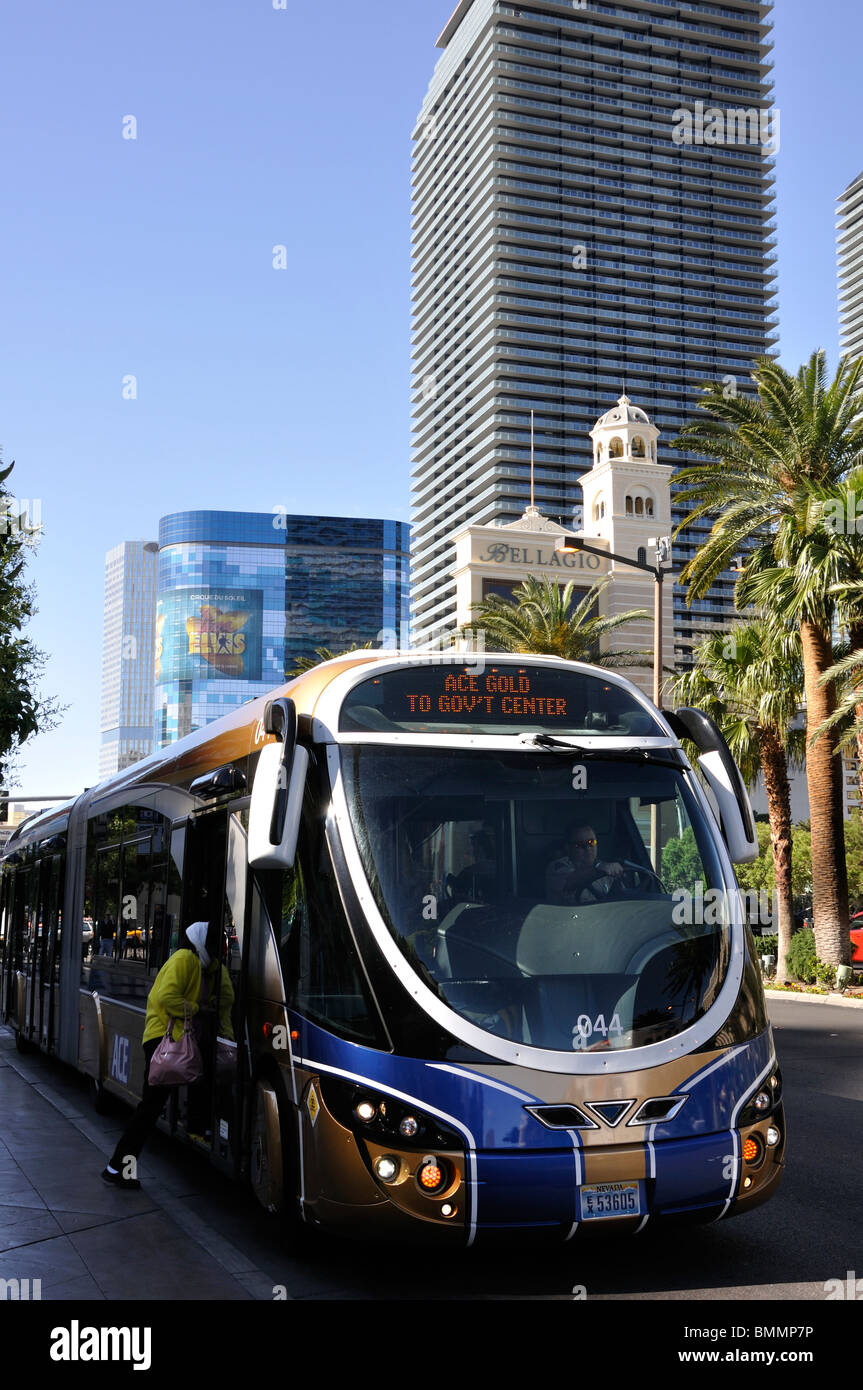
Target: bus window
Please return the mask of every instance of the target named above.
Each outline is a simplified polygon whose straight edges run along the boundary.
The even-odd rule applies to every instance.
[[[117,845],[100,849],[96,852],[95,871],[95,916],[96,932],[100,945],[99,952],[101,964],[108,964],[116,957],[118,949],[118,922],[120,910],[120,850]]]
[[[122,958],[146,962],[149,954],[150,919],[151,912],[152,840],[148,838],[124,843],[122,853],[122,885],[118,952]]]
[[[287,1004],[346,1040],[378,1047],[386,1045],[381,1025],[363,974],[335,884],[321,826],[306,820],[299,853],[293,870],[261,872],[256,877],[278,945]],[[310,851],[310,839],[316,852]]]
[[[586,787],[573,779],[570,758],[438,749],[434,751],[377,746],[346,749],[342,767],[360,852],[383,917],[400,948],[422,979],[422,967],[453,1012],[483,1030],[547,1050],[639,1047],[676,1035],[707,1011],[720,988],[729,964],[729,905],[710,832],[680,770],[668,762],[637,765],[598,757],[589,763]],[[452,855],[463,852],[466,827],[480,825],[476,864],[493,862],[501,892],[497,901],[471,890],[472,864],[455,876]],[[506,827],[512,827],[513,869],[509,869]]]

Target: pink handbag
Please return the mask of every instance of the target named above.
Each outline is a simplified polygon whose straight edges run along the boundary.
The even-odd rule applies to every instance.
[[[170,1086],[193,1083],[201,1077],[203,1069],[200,1051],[192,1029],[192,1019],[184,1007],[184,1031],[179,1041],[173,1041],[174,1019],[169,1017],[167,1029],[152,1056],[149,1069],[148,1081],[151,1086]]]

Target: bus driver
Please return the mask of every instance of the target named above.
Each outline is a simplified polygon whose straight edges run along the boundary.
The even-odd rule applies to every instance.
[[[564,854],[550,863],[546,871],[546,898],[549,903],[564,905],[597,903],[605,900],[624,871],[620,862],[604,862],[597,859],[597,835],[590,825],[576,823],[570,827],[566,841]]]

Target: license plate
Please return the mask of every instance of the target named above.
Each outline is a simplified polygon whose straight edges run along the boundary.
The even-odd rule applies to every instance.
[[[611,1182],[584,1186],[579,1190],[580,1206],[580,1221],[638,1216],[641,1212],[641,1201],[640,1184],[636,1182]]]

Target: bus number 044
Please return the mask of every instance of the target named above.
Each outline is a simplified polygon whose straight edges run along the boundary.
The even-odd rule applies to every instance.
[[[610,1023],[606,1026],[605,1017],[602,1013],[592,1022],[589,1015],[581,1014],[572,1030],[573,1035],[572,1044],[573,1049],[584,1050],[588,1045],[588,1041],[595,1033],[607,1038],[610,1034],[622,1035],[623,1031],[619,1016],[616,1012],[612,1017]]]

